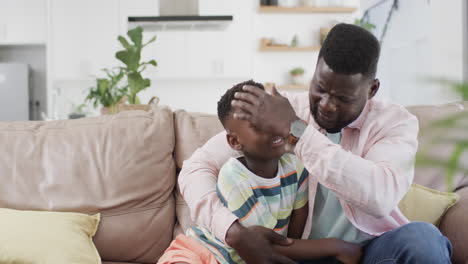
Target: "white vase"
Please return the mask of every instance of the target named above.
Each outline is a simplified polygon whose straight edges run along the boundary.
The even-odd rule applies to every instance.
[[[314,6],[316,5],[316,1],[314,0],[303,0],[303,5],[306,6]]]
[[[298,74],[300,75],[291,75],[292,83],[296,85],[303,85],[304,83],[304,75],[302,74]]]

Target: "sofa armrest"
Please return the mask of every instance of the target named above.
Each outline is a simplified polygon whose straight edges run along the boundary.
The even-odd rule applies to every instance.
[[[453,247],[453,251],[452,260],[454,264],[464,264],[468,263],[468,251],[466,250],[466,246],[468,243],[468,228],[466,228],[468,221],[468,186],[460,189],[456,192],[461,196],[459,202],[449,209],[444,215],[441,220],[439,228],[442,233],[449,238],[452,243]]]

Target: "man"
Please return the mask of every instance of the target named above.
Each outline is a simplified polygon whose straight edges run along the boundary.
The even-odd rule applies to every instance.
[[[397,206],[410,187],[413,179],[414,160],[417,149],[418,124],[416,119],[401,106],[383,103],[372,99],[379,89],[379,81],[375,78],[380,50],[379,43],[371,33],[357,26],[346,24],[339,24],[330,31],[320,51],[308,98],[304,94],[280,96],[274,88],[272,96],[251,86],[244,87],[244,92],[235,94],[237,99],[232,104],[237,110],[234,118],[248,121],[256,128],[288,139],[295,147],[294,151],[309,172],[309,214],[302,238],[322,238],[333,237],[364,246],[363,263],[450,263],[451,244],[433,225],[422,223],[411,223],[402,215]],[[232,246],[247,263],[294,263],[271,249],[273,244],[287,245],[290,241],[260,227],[242,228],[234,215],[224,208],[216,196],[215,183],[219,168],[233,154],[222,141],[226,135],[217,135],[201,148],[185,163],[179,179],[180,188],[191,210],[193,219]]]

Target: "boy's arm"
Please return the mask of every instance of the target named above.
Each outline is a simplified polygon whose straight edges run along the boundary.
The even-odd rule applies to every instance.
[[[288,236],[289,238],[300,239],[304,230],[305,225],[308,215],[308,203],[307,203],[301,208],[297,209],[292,212],[290,221],[288,229]]]
[[[303,240],[294,240],[293,244],[289,246],[281,246],[275,245],[273,250],[294,260],[310,260],[330,257],[334,257],[338,260],[346,264],[358,264],[362,255],[362,250],[360,246],[337,239],[333,238],[323,238],[325,239]]]
[[[298,176],[297,181],[298,187],[289,224],[288,237],[298,239],[300,239],[303,233],[304,229],[308,216],[308,181],[309,173],[300,162],[296,159],[296,171]]]

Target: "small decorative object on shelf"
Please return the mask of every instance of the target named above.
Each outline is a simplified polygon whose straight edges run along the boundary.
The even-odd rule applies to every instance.
[[[310,7],[312,7],[316,5],[316,4],[315,0],[302,0],[302,2],[303,6]]]
[[[292,7],[299,6],[298,0],[278,0],[278,6],[285,7]]]
[[[298,36],[296,33],[293,37],[293,38],[290,45],[292,47],[297,47],[299,43]]]
[[[315,6],[298,6],[292,7],[270,6],[261,6],[259,10],[260,13],[296,13],[300,14],[311,13],[353,13],[358,9],[355,7],[342,6],[340,7],[320,6],[318,4]]]
[[[321,27],[320,30],[320,44],[323,45],[323,41],[324,42],[327,35],[331,29],[331,27]]]
[[[261,6],[277,6],[278,4],[278,0],[261,0],[260,3]]]
[[[263,52],[272,51],[270,52],[277,51],[306,51],[311,52],[318,51],[320,50],[320,46],[298,46],[294,47],[286,45],[287,44],[275,43],[272,39],[266,38],[262,38],[261,41],[259,51],[265,51]]]
[[[292,83],[296,85],[303,85],[304,83],[304,69],[301,67],[296,67],[290,71],[290,74],[292,78]]]

